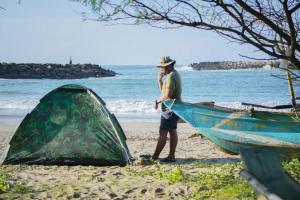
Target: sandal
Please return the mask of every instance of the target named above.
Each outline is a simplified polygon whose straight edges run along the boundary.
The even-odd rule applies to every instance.
[[[154,161],[157,161],[159,158],[155,156],[153,156],[150,158]]]
[[[142,158],[146,159],[150,159],[151,158],[151,154],[147,152],[143,152],[141,153],[140,153],[139,157]]]

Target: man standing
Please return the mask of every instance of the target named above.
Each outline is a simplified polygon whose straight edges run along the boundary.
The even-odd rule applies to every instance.
[[[162,101],[166,99],[176,99],[177,101],[181,101],[181,91],[182,93],[181,84],[181,80],[178,72],[174,68],[176,61],[171,59],[171,58],[167,56],[161,58],[160,63],[157,67],[161,68],[160,69],[158,77],[158,84],[161,91],[161,97],[155,101],[155,108],[156,110],[161,103],[162,114],[161,117],[159,132],[159,136],[156,148],[154,153],[152,157],[154,160],[158,159],[160,154],[166,143],[168,132],[170,135],[170,150],[169,155],[165,158],[161,160],[164,162],[175,162],[175,152],[178,141],[177,130],[177,122],[178,118],[175,113],[172,112],[163,105]],[[163,77],[166,76],[164,83],[163,81]]]

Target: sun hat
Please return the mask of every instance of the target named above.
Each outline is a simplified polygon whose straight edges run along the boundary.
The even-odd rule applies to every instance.
[[[164,67],[168,66],[172,64],[175,64],[176,62],[176,61],[172,59],[168,56],[165,56],[161,58],[160,61],[160,63],[156,66],[159,67]]]

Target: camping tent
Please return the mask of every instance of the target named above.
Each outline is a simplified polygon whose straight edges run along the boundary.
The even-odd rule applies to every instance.
[[[77,85],[65,85],[52,91],[42,98],[39,103],[30,114],[27,115],[19,126],[10,142],[10,148],[3,164],[43,164],[48,165],[52,164],[59,165],[98,165],[102,166],[113,165],[125,165],[131,163],[131,157],[126,142],[126,137],[116,118],[107,109],[103,100],[88,88]]]

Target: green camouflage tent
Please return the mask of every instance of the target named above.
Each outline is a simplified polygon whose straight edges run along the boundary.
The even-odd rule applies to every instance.
[[[126,137],[117,120],[107,109],[103,100],[99,97],[90,89],[77,85],[65,85],[52,91],[42,98],[39,103],[30,114],[27,115],[19,126],[10,142],[10,148],[3,164],[23,164],[68,165],[98,165],[102,166],[113,165],[118,165],[122,166],[131,163],[131,157],[126,142]]]

